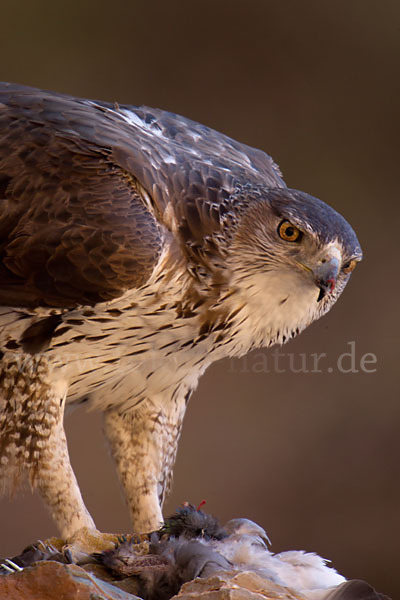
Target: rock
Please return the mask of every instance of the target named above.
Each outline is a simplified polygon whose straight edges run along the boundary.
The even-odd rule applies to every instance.
[[[140,600],[138,597],[120,589],[115,586],[100,579],[76,565],[66,565],[52,561],[44,561],[20,571],[0,577],[0,600],[135,600]]]
[[[179,592],[172,600],[256,600],[305,600],[305,597],[297,594],[288,588],[275,584],[271,581],[263,578],[252,572],[222,571],[206,579],[196,579],[184,584]]]
[[[87,565],[83,567],[51,561],[42,561],[32,566],[11,574],[0,576],[0,600],[142,600],[137,594],[140,587],[138,577],[129,577],[116,581],[110,581],[110,575],[102,565]],[[207,578],[197,578],[182,585],[179,593],[170,600],[305,600],[310,597],[299,594],[290,588],[281,586],[251,571],[230,570],[232,571],[220,571]],[[354,580],[343,584],[330,591],[314,597],[336,600],[358,599],[363,600],[391,600],[384,595],[376,593],[371,586],[362,581]],[[165,595],[161,587],[151,598],[170,598],[170,594]]]
[[[100,566],[95,575],[92,571],[96,572],[96,568],[87,566],[83,568],[76,565],[67,565],[51,561],[43,561],[33,566],[12,574],[0,577],[0,600],[141,600],[135,593],[136,589],[134,578],[129,578],[111,583],[99,578],[105,575]],[[181,600],[305,600],[302,596],[297,595],[288,588],[281,587],[251,572],[222,571],[217,574],[205,579],[198,578],[183,585],[179,593],[173,599]]]

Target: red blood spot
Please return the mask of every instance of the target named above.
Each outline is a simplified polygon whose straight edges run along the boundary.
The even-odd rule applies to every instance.
[[[330,285],[330,292],[331,294],[334,290],[336,285],[336,280],[333,278],[329,278],[326,283]]]
[[[199,505],[198,505],[196,509],[197,511],[201,509],[200,508],[206,504],[206,501],[204,500],[202,500]]]

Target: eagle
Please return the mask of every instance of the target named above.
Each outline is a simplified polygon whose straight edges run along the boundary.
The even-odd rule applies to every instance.
[[[135,532],[158,530],[162,519],[162,504],[171,486],[172,471],[187,403],[199,379],[209,365],[220,358],[241,356],[253,349],[286,342],[327,312],[340,296],[363,252],[349,223],[332,208],[312,195],[287,187],[279,169],[270,156],[189,119],[159,109],[89,100],[4,82],[0,86],[0,482],[2,491],[14,490],[25,480],[42,495],[63,538],[68,539],[82,529],[95,530],[95,523],[86,508],[69,459],[63,419],[66,406],[83,404],[103,412],[105,433],[121,480]]]

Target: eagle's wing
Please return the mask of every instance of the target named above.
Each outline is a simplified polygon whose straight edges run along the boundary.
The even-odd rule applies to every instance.
[[[239,143],[209,128],[179,116],[161,110],[85,100],[11,84],[0,84],[0,304],[66,306],[90,304],[117,297],[129,289],[140,286],[148,279],[161,254],[164,234],[171,228],[181,245],[198,246],[220,227],[224,204],[238,184],[252,183],[272,187],[285,187],[278,168],[267,154]]]
[[[199,171],[203,185],[209,179],[210,187],[213,187],[213,177],[227,188],[234,187],[236,181],[241,180],[251,183],[262,183],[267,187],[286,187],[279,168],[270,156],[264,152],[236,141],[223,134],[208,127],[176,114],[153,108],[124,105],[114,107],[110,104],[100,103],[106,108],[115,110],[142,132],[141,140],[142,148],[145,152],[156,152],[155,161],[159,161],[158,170],[163,163],[162,171],[169,180],[171,174],[185,166],[185,162],[189,162],[195,170]],[[133,159],[130,167],[137,170]],[[195,183],[188,180],[187,184]]]
[[[2,86],[0,93],[0,304],[15,306],[74,306],[78,304],[92,304],[119,296],[128,289],[140,286],[148,279],[158,260],[162,247],[162,235],[159,224],[135,187],[136,181],[111,158],[111,142],[119,139],[117,129],[112,140],[107,125],[103,127],[102,114],[67,97],[43,96],[35,90]]]

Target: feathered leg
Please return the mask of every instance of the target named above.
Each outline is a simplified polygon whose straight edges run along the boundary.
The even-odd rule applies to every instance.
[[[131,513],[132,522],[134,531],[138,533],[153,531],[159,528],[163,520],[161,510],[166,495],[170,489],[172,481],[172,470],[174,462],[185,409],[185,401],[168,400],[163,402],[143,402],[138,407],[122,412],[115,409],[106,411],[104,419],[104,430],[117,466],[120,478]]]
[[[70,537],[83,527],[96,528],[83,502],[76,479],[69,461],[67,443],[63,426],[63,418],[66,390],[66,385],[61,382],[51,386],[47,361],[43,356],[20,355],[6,352],[1,361],[0,377],[0,484],[3,491],[8,490],[12,493],[18,486],[23,475],[28,476],[32,488],[37,487],[49,508],[63,538]]]

